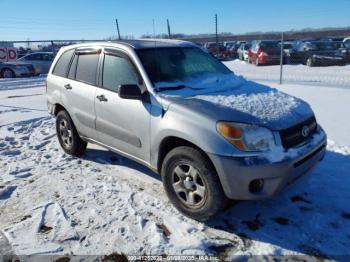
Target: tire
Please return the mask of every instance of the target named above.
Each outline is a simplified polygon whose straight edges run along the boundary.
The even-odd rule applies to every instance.
[[[185,146],[181,146],[170,151],[166,156],[162,164],[161,173],[163,184],[168,197],[175,207],[183,214],[193,219],[200,221],[205,221],[216,215],[226,207],[228,201],[224,193],[218,176],[213,166],[202,152],[194,148]]]
[[[15,74],[13,70],[9,68],[4,68],[1,72],[1,74],[0,74],[2,78],[15,78],[16,75]]]
[[[258,57],[255,61],[255,65],[257,66],[261,65],[259,63]]]
[[[309,57],[306,62],[306,65],[310,67],[313,67],[314,65],[313,61],[311,57]]]
[[[57,114],[56,119],[56,133],[60,144],[63,150],[68,154],[74,156],[80,156],[84,154],[87,146],[87,142],[83,141],[80,137],[75,127],[73,122],[68,113],[64,109]]]

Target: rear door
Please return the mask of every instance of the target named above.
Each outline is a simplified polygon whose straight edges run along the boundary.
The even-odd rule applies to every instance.
[[[71,61],[71,65],[66,77],[61,84],[62,91],[61,96],[63,104],[68,111],[79,133],[84,136],[94,139],[96,139],[95,121],[96,119],[94,105],[96,88],[98,76],[98,69],[101,49],[97,48],[80,48],[75,50],[75,54]]]
[[[100,86],[97,90],[95,98],[96,120],[96,129],[100,142],[119,150],[123,153],[133,156],[140,160],[149,162],[149,142],[150,114],[151,104],[146,101],[119,98],[118,87],[121,85],[131,84],[138,85],[142,91],[147,89],[142,85],[142,80],[136,67],[128,55],[120,50],[114,49],[105,49],[103,56],[101,69]]]

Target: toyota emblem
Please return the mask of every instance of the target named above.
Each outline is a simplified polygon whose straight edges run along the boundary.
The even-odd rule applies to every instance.
[[[309,135],[310,131],[309,127],[307,126],[303,126],[302,131],[301,129],[301,133],[303,137],[307,137]]]

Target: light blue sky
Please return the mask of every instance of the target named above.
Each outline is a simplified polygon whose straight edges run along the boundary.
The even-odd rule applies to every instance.
[[[169,18],[173,32],[190,34],[191,33],[209,33],[214,32],[214,13],[218,14],[220,32],[242,33],[256,31],[277,31],[295,29],[346,26],[350,26],[350,0],[292,0],[288,1],[276,0],[222,0],[218,1],[180,0],[85,0],[35,0],[31,1],[19,0],[0,0],[0,40],[19,40],[74,39],[100,39],[116,35],[115,18],[118,18],[122,35],[131,35],[138,37],[146,33],[153,34],[152,19],[155,20],[156,33],[166,33],[166,19]]]

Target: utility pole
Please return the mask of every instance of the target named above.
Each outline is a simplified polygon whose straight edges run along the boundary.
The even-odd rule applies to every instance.
[[[116,21],[116,25],[117,29],[118,39],[121,40],[120,32],[119,28],[118,19],[114,20]]]
[[[215,14],[215,31],[216,47],[217,55],[219,55],[218,39],[218,27],[217,18],[217,14]]]
[[[280,79],[279,84],[282,84],[282,78],[283,68],[283,64],[284,48],[284,34],[282,31],[281,38],[281,43],[280,58]]]
[[[168,34],[168,38],[171,39],[171,33],[170,28],[169,19],[167,19],[167,26]]]

